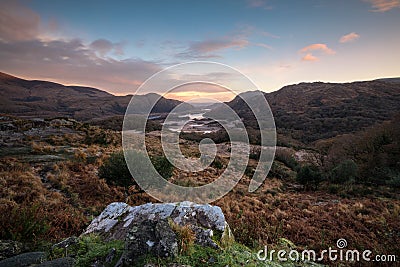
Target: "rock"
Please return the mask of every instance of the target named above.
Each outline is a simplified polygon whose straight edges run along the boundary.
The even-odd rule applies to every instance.
[[[114,259],[116,254],[116,250],[115,248],[111,248],[106,257],[105,260],[106,263],[111,263]]]
[[[66,248],[74,244],[78,243],[78,238],[74,236],[72,236],[60,242],[53,245],[52,248]]]
[[[89,266],[94,267],[101,267],[110,266],[114,259],[116,255],[116,250],[115,248],[111,248],[106,256],[102,259],[98,259]]]
[[[153,220],[147,220],[149,219],[132,224],[125,240],[125,249],[117,266],[131,266],[138,257],[150,254],[160,257],[174,257],[178,255],[178,244],[176,235],[172,229],[167,219]]]
[[[72,267],[74,263],[74,259],[69,257],[65,257],[63,258],[59,258],[54,260],[43,262],[42,264],[36,265],[34,266],[39,267]]]
[[[207,246],[218,249],[228,246],[234,241],[232,233],[221,209],[216,206],[195,204],[191,202],[155,204],[151,203],[133,207],[121,202],[117,202],[109,204],[102,213],[92,221],[82,235],[94,233],[103,237],[106,241],[115,240],[125,240],[125,250],[120,260],[117,265],[130,264],[132,260],[140,256],[150,253],[156,256],[163,257],[172,257],[177,256],[179,240],[171,225],[176,224],[180,226],[189,226],[195,234],[195,243],[202,246]]]
[[[46,258],[46,256],[44,252],[29,252],[27,253],[19,254],[19,255],[8,258],[1,261],[0,262],[0,267],[20,267],[43,263]]]
[[[7,240],[0,240],[0,261],[4,259],[9,258],[22,253],[28,251],[28,248],[22,243],[17,241]]]
[[[84,232],[83,235],[94,233],[101,235],[107,240],[116,240],[114,239],[124,240],[129,230],[133,227],[137,227],[137,223],[144,221],[156,221],[169,218],[175,223],[182,226],[189,224],[196,234],[196,238],[195,242],[200,245],[218,248],[220,245],[227,246],[233,241],[233,236],[227,223],[220,207],[206,204],[202,205],[189,202],[171,203],[157,204],[149,203],[139,206],[132,207],[123,202],[116,202],[108,205],[102,213],[98,217],[94,219]]]

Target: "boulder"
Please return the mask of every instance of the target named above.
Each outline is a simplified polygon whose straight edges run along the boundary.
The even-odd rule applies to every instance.
[[[125,240],[125,251],[121,259],[126,262],[138,256],[150,253],[157,256],[164,257],[173,257],[177,255],[178,251],[178,238],[171,225],[188,226],[192,229],[195,235],[195,243],[199,245],[212,247],[216,249],[229,245],[233,240],[233,236],[228,224],[220,207],[216,206],[196,204],[191,202],[170,203],[156,204],[150,203],[139,206],[129,206],[128,204],[120,202],[116,202],[108,205],[102,213],[91,222],[82,235],[92,234],[93,233],[102,236],[106,241],[115,240]]]
[[[0,261],[4,259],[9,258],[11,257],[28,251],[28,248],[22,243],[17,241],[9,240],[0,240]]]
[[[174,257],[178,255],[178,245],[177,236],[171,228],[170,223],[165,219],[158,220],[143,220],[133,224],[127,234],[125,241],[125,249],[119,261],[116,266],[131,266],[135,260],[144,255],[151,254],[160,257]]]
[[[26,253],[20,254],[0,261],[0,267],[18,267],[29,266],[39,264],[45,261],[46,257],[45,253],[43,252],[28,252]]]
[[[65,258],[60,258],[49,261],[46,261],[38,265],[34,265],[37,267],[73,267],[74,261],[74,259],[69,257],[63,257]]]

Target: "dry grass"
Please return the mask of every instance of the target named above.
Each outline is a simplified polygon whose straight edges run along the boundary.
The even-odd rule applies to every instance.
[[[179,253],[185,255],[190,253],[192,247],[193,247],[196,236],[194,232],[191,228],[190,225],[181,226],[170,220],[169,223],[171,227],[171,228],[177,235],[178,242],[179,248]]]

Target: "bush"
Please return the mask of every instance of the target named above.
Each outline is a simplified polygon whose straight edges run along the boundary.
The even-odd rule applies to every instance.
[[[24,206],[20,205],[14,207],[2,223],[1,230],[0,238],[21,241],[36,241],[37,238],[41,238],[49,229],[48,218],[43,215],[44,211],[42,205],[39,203],[34,203],[30,206]]]
[[[300,184],[304,185],[305,189],[311,188],[311,189],[315,190],[317,189],[319,184],[322,180],[322,175],[316,166],[312,165],[306,165],[302,167],[301,167],[298,173],[297,174],[296,179]]]
[[[211,166],[218,169],[222,169],[224,166],[221,160],[222,159],[216,158],[215,158],[213,162],[212,161]]]
[[[157,171],[163,178],[167,180],[172,176],[174,168],[173,166],[165,156],[154,156],[156,157],[151,157],[151,161],[152,161],[154,167]]]
[[[330,174],[330,177],[333,183],[342,183],[348,181],[355,181],[355,180],[357,176],[358,168],[356,163],[352,160],[345,160],[338,165],[334,168],[332,170]]]
[[[99,169],[99,177],[105,179],[107,183],[118,186],[121,186],[127,188],[133,185],[137,185],[130,172],[126,163],[124,155],[122,151],[112,154],[104,163]],[[155,156],[150,158],[154,167],[157,171],[164,179],[168,179],[172,176],[174,168],[172,164],[168,160],[165,156]],[[134,151],[130,151],[130,156],[135,160],[135,164],[139,164],[142,166],[146,165],[147,160],[145,155],[139,152]],[[144,176],[148,173],[141,173],[140,170],[133,170],[135,176]]]
[[[112,154],[99,168],[99,177],[105,179],[108,184],[110,184],[127,188],[135,183],[128,168],[126,164],[124,155],[122,151]]]

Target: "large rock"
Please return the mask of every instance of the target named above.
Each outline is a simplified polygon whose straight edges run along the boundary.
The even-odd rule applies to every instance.
[[[177,237],[171,227],[170,223],[165,219],[161,219],[159,220],[144,220],[133,224],[126,237],[125,242],[125,249],[117,265],[115,266],[131,266],[139,257],[150,254],[160,257],[174,257],[178,255],[178,244]]]
[[[102,213],[96,218],[91,223],[84,232],[83,235],[94,233],[98,234],[108,240],[125,240],[125,254],[129,254],[126,258],[142,255],[149,253],[159,256],[174,256],[178,253],[177,237],[171,228],[171,224],[175,224],[181,226],[189,226],[195,234],[195,243],[204,246],[209,246],[217,249],[229,245],[233,240],[233,236],[223,214],[222,210],[216,206],[195,204],[191,202],[156,204],[150,203],[133,207],[121,202],[116,202],[108,205]]]
[[[1,261],[0,262],[0,267],[19,267],[36,265],[44,262],[46,258],[46,256],[44,252],[27,252],[29,253],[25,253],[14,256],[10,258],[5,259]]]
[[[17,241],[7,240],[0,240],[0,261],[4,259],[9,258],[11,257],[28,251],[28,247],[22,243]]]

